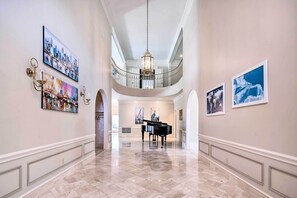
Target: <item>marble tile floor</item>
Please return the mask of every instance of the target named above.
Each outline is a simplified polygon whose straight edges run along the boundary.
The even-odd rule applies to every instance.
[[[128,198],[183,198],[197,197],[206,198],[225,197],[229,198],[238,197],[242,198],[249,197],[266,197],[254,189],[220,168],[203,157],[199,157],[184,149],[178,144],[174,142],[167,142],[166,148],[162,148],[154,143],[145,142],[143,143],[139,140],[129,141],[121,141],[111,150],[104,150],[97,155],[87,163],[82,163],[68,171],[26,196],[26,198],[60,198],[64,197],[75,198],[91,198],[95,197]]]

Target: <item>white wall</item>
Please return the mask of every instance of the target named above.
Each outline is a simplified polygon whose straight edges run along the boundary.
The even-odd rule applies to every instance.
[[[199,60],[198,53],[199,53],[198,46],[198,25],[197,21],[198,17],[197,5],[198,5],[197,1],[193,0],[194,1],[189,1],[191,6],[190,6],[187,19],[184,23],[183,28],[183,62],[184,68],[183,74],[184,76],[183,81],[184,83],[183,94],[185,98],[183,101],[184,103],[184,109],[187,109],[187,103],[190,92],[194,90],[198,93],[199,81],[200,76],[199,75]],[[186,113],[184,113],[183,128],[187,131],[186,124]],[[200,102],[200,96],[198,95],[198,99]]]
[[[21,193],[37,185],[56,174],[56,172],[43,176],[41,180],[31,185],[27,184],[26,165],[34,160],[38,160],[49,155],[59,156],[57,152],[61,152],[78,145],[81,150],[81,159],[84,155],[84,145],[94,145],[89,141],[94,141],[95,127],[95,100],[98,89],[104,90],[105,96],[105,133],[109,132],[111,125],[111,80],[110,75],[111,39],[111,30],[100,1],[92,0],[53,0],[49,1],[29,0],[24,1],[16,0],[0,1],[0,76],[1,99],[0,106],[0,129],[1,133],[0,144],[0,174],[16,166],[20,166],[22,177],[22,189]],[[76,87],[81,91],[82,85],[86,87],[91,96],[91,104],[87,106],[83,104],[82,98],[79,97],[79,113],[75,114],[41,109],[41,93],[34,90],[31,79],[25,74],[26,68],[30,66],[28,60],[34,56],[39,62],[39,67],[58,78]],[[43,25],[47,28],[67,46],[79,59],[79,79],[78,83],[42,63],[43,40],[42,29]],[[20,161],[16,160],[9,162],[9,160],[14,158],[16,153],[26,156],[29,150],[25,150],[30,148],[30,158],[25,157]],[[55,167],[63,168],[65,164],[55,164]],[[42,152],[38,156],[34,155],[35,151]],[[109,141],[106,134],[105,142]],[[51,152],[43,152],[49,149]],[[54,169],[59,171],[63,169]]]
[[[184,108],[184,98],[183,94],[181,94],[177,96],[174,101],[175,120],[175,127],[174,125],[175,131],[175,136],[178,141],[181,141],[182,139],[182,131],[180,130],[183,130],[183,121],[185,117],[184,115],[186,114],[186,109],[182,109]],[[179,118],[179,111],[182,110],[183,114],[182,116],[183,118],[181,121]]]
[[[1,109],[0,118],[1,122],[0,129],[2,133],[0,141],[0,154],[12,152],[78,137],[94,133],[94,109],[96,93],[100,88],[104,90],[109,101],[110,99],[110,53],[111,55],[110,40],[111,34],[109,26],[99,1],[89,0],[84,2],[77,0],[62,0],[43,1],[33,0],[23,1],[13,0],[11,1],[1,1],[0,12],[0,23],[1,27],[0,42],[3,44],[0,46],[1,80],[0,86],[3,94],[0,105]],[[79,98],[79,113],[77,114],[43,110],[40,108],[41,104],[41,93],[34,90],[32,86],[32,80],[26,75],[25,70],[29,65],[28,61],[32,56],[38,59],[40,67],[45,69],[49,73],[74,86],[79,88],[79,92],[84,84],[90,93],[92,98],[91,105],[87,106],[84,105],[81,98]],[[59,38],[79,59],[79,81],[78,83],[70,79],[42,63],[42,45],[43,41],[42,30],[43,25]]]

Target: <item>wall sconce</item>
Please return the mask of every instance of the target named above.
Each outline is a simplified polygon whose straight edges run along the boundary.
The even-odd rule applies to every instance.
[[[83,101],[85,105],[89,105],[90,103],[90,99],[91,101],[89,93],[86,93],[86,88],[84,85],[81,92],[80,91],[80,96],[83,97]]]
[[[26,71],[27,76],[31,77],[32,79],[33,77],[33,85],[35,90],[40,91],[42,90],[43,86],[46,82],[46,80],[43,80],[43,72],[41,72],[40,79],[37,80],[36,77],[37,73],[36,70],[38,67],[38,63],[37,59],[33,58],[31,58],[30,61],[31,68],[27,68]]]

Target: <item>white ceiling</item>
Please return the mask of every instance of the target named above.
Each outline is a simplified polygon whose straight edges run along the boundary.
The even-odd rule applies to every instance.
[[[147,7],[146,0],[102,0],[104,6],[111,24],[117,37],[120,47],[126,60],[131,60],[140,59],[143,55],[146,49],[146,11]],[[156,60],[169,60],[171,54],[170,54],[177,38],[176,38],[180,31],[180,24],[187,0],[149,0],[149,25],[148,29],[149,35],[149,44],[148,48]]]

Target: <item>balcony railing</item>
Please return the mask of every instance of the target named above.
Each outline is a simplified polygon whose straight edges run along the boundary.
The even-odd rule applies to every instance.
[[[183,74],[183,60],[180,61],[178,65],[174,68],[168,71],[154,74],[155,75],[148,76],[138,73],[126,71],[118,67],[112,59],[112,76],[116,82],[124,86],[126,86],[132,88],[142,88],[144,89],[159,88],[171,86],[177,83],[182,78]]]

